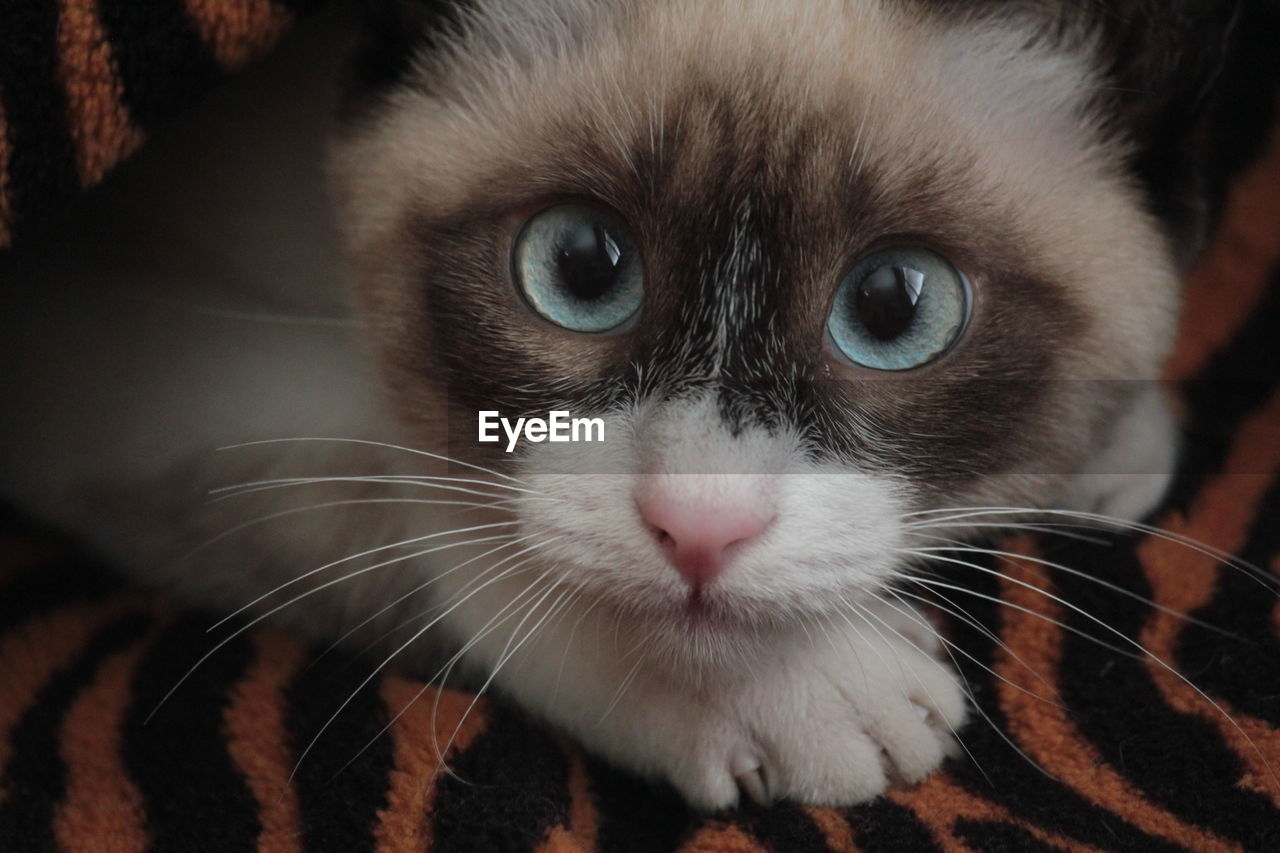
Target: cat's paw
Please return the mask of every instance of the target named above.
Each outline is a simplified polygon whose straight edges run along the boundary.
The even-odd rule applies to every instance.
[[[875,621],[834,637],[831,642],[786,659],[738,689],[718,697],[716,712],[686,723],[699,729],[688,741],[688,752],[668,770],[668,777],[694,805],[713,810],[734,805],[742,795],[762,803],[789,799],[810,804],[847,805],[873,799],[892,786],[920,782],[956,750],[955,731],[964,723],[967,707],[958,676],[926,650]]]

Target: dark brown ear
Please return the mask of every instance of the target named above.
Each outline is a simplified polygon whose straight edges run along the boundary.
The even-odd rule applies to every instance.
[[[406,78],[415,56],[429,50],[456,28],[468,5],[468,0],[363,0],[361,32],[347,65],[343,88],[343,108],[348,117],[357,116],[368,106]]]
[[[1070,51],[1093,52],[1104,80],[1094,102],[1111,132],[1129,142],[1135,150],[1128,167],[1148,198],[1151,211],[1162,220],[1184,264],[1193,261],[1216,222],[1231,175],[1258,150],[1272,119],[1279,66],[1274,40],[1280,26],[1280,4],[1266,0],[916,0],[939,14],[961,18],[980,15],[1003,19],[1016,14],[1039,22],[1044,39]]]
[[[1097,98],[1112,129],[1137,145],[1131,168],[1147,192],[1154,213],[1166,223],[1186,262],[1198,250],[1212,222],[1206,169],[1210,158],[1211,122],[1234,32],[1239,24],[1241,5],[1233,0],[1121,0],[1115,3],[1089,4],[1087,27],[1097,39],[1106,85]]]
[[[1275,104],[1275,63],[1263,59],[1273,55],[1274,46],[1262,43],[1280,22],[1280,6],[1261,0],[1110,0],[1104,3],[1080,3],[1075,14],[1088,16],[1086,24],[1098,40],[1107,86],[1099,95],[1101,107],[1116,130],[1136,143],[1131,168],[1148,195],[1153,212],[1165,222],[1184,263],[1194,259],[1216,222],[1230,175],[1255,152],[1265,136]]]
[[[1277,35],[1280,31],[1280,4],[1269,0],[1241,0],[1241,10],[1229,39],[1225,61],[1206,117],[1208,160],[1206,187],[1212,222],[1216,222],[1228,189],[1238,172],[1257,158],[1270,138],[1277,119],[1277,108],[1280,104],[1280,52],[1277,48]]]

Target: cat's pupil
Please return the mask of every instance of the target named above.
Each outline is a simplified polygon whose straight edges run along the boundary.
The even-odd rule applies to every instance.
[[[616,283],[622,258],[622,250],[602,224],[585,222],[575,226],[564,238],[559,250],[558,265],[562,283],[575,298],[585,301],[592,301],[600,298],[612,290]]]
[[[881,341],[890,341],[900,336],[908,329],[915,317],[917,307],[924,285],[924,274],[917,270],[901,266],[882,266],[871,273],[861,283],[856,294],[856,310],[859,321],[870,334]]]

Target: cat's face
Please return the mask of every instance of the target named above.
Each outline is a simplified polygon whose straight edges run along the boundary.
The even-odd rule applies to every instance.
[[[961,19],[909,4],[706,0],[599,4],[546,0],[532,4],[474,3],[450,46],[425,52],[353,120],[334,150],[337,193],[393,402],[420,446],[505,471],[527,488],[510,506],[525,534],[545,542],[538,565],[654,629],[653,643],[714,656],[748,635],[870,595],[904,569],[919,512],[955,506],[1052,506],[1080,500],[1075,480],[1113,435],[1145,382],[1158,377],[1174,331],[1179,276],[1167,232],[1126,170],[1128,143],[1099,111],[1100,60],[1086,44],[1037,40],[1038,17]],[[476,415],[492,409],[511,419],[559,410],[605,421],[603,443],[523,444],[516,453],[476,442]]]

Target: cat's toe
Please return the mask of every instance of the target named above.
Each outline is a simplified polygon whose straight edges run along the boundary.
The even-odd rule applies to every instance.
[[[939,726],[934,712],[914,703],[908,703],[887,716],[866,723],[882,750],[887,773],[894,785],[910,785],[921,781],[937,769],[950,753],[954,739],[949,729]]]
[[[880,744],[851,719],[814,719],[780,735],[771,746],[769,763],[764,772],[772,784],[774,797],[816,805],[840,806],[860,803],[874,798],[885,792],[891,784],[890,764],[885,761]]]
[[[959,680],[950,670],[931,660],[923,660],[912,676],[916,686],[905,691],[901,702],[891,702],[867,724],[884,748],[896,784],[912,784],[921,781],[937,769],[943,761],[959,750],[958,731],[964,723],[967,713],[967,705]]]
[[[689,774],[673,774],[670,780],[681,795],[695,810],[712,813],[735,807],[740,799],[739,789],[733,776],[716,769],[701,773]]]
[[[692,737],[668,757],[670,762],[668,778],[692,806],[706,812],[716,812],[731,808],[748,799],[764,805],[774,798],[766,782],[769,778],[761,753],[740,728],[724,720],[689,733]]]

